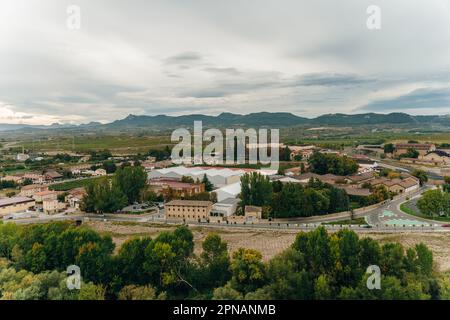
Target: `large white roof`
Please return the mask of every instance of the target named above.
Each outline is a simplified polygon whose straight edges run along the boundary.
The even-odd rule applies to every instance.
[[[241,175],[245,172],[242,170],[231,170],[226,168],[222,169],[213,168],[209,169],[208,168],[192,167],[176,166],[178,167],[171,167],[162,169],[154,170],[161,174],[169,174],[174,173],[180,175],[188,175],[203,176],[205,173],[209,176],[216,176],[227,177]]]
[[[236,195],[237,196],[241,191],[241,184],[242,183],[238,182],[220,188],[213,191],[218,192],[224,192],[232,195]]]

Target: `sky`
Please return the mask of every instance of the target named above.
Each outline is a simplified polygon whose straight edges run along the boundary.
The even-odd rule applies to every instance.
[[[20,123],[33,124],[107,122],[122,118],[129,114],[144,115],[218,114],[222,112],[247,113],[264,111],[293,113],[300,116],[311,117],[329,113],[402,112],[413,114],[450,114],[450,0],[313,0],[198,0],[186,1],[164,0],[158,1],[146,0],[2,0],[0,4],[0,123]],[[367,8],[373,4],[380,8],[380,29],[372,30],[367,27]],[[71,4],[80,8],[80,29],[73,29],[73,12],[66,12]]]

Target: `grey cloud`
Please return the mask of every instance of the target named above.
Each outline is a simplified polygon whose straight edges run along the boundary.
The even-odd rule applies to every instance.
[[[358,109],[364,111],[371,111],[380,112],[400,110],[411,109],[428,109],[432,112],[437,109],[445,108],[450,111],[450,88],[419,88],[407,94],[393,98],[373,101]]]
[[[215,67],[207,67],[209,68],[204,68],[204,72],[205,71],[212,73],[221,75],[221,74],[233,76],[237,76],[242,74],[240,71],[235,68],[229,67],[225,68]]]
[[[201,62],[203,58],[202,55],[197,52],[184,52],[173,56],[171,56],[165,59],[165,63],[168,64],[173,64],[182,65]]]
[[[370,83],[375,81],[375,79],[368,78],[353,74],[326,73],[312,73],[299,76],[294,82],[295,85],[306,86],[338,86],[357,85]]]
[[[65,4],[49,0],[41,0],[35,10],[21,10],[28,5],[28,0],[14,0],[6,10],[0,10],[0,20],[8,27],[0,45],[0,102],[11,105],[14,113],[36,115],[35,122],[42,115],[57,116],[62,119],[113,120],[131,113],[163,113],[220,112],[293,111],[300,110],[309,116],[332,112],[353,112],[356,106],[377,111],[413,108],[418,111],[427,105],[430,113],[448,110],[447,91],[432,88],[450,87],[450,12],[442,0],[396,0],[378,0],[382,11],[382,30],[368,31],[366,25],[368,0],[350,0],[334,5],[327,1],[286,0],[281,6],[277,0],[221,1],[152,1],[136,0],[133,5],[117,0],[77,1],[82,10],[82,30],[69,32],[65,25]],[[425,88],[397,98],[372,101],[367,97],[399,95],[407,88]],[[109,15],[103,14],[107,6]]]

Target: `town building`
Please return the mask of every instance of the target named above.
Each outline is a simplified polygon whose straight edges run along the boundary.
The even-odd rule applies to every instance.
[[[174,197],[186,197],[194,195],[205,191],[205,187],[203,183],[192,183],[182,182],[177,179],[161,178],[157,178],[155,179],[149,180],[148,184],[150,185],[151,190],[158,194],[166,194],[172,192]]]
[[[301,174],[302,172],[301,168],[299,167],[292,167],[294,168],[289,168],[284,170],[284,175],[289,176],[297,176]]]
[[[57,198],[58,193],[55,191],[41,191],[43,192],[39,192],[35,193],[33,197],[34,199],[37,203],[41,203],[45,200],[56,200]]]
[[[81,175],[85,170],[89,170],[91,166],[90,164],[83,164],[79,165],[73,166],[70,168],[71,173],[74,175]]]
[[[422,160],[424,160],[431,163],[435,165],[445,165],[450,164],[450,154],[444,151],[440,150],[436,150],[431,152],[430,152],[423,156],[419,157]]]
[[[262,207],[256,206],[245,206],[245,211],[244,209],[246,221],[249,222],[260,222],[258,221],[262,219]]]
[[[166,219],[172,219],[198,221],[203,221],[208,220],[211,212],[213,203],[210,201],[183,200],[182,200],[173,200],[165,204]]]
[[[349,183],[355,185],[359,187],[366,183],[367,183],[372,180],[375,179],[375,174],[372,172],[367,172],[363,173],[355,175],[347,176],[346,179]]]
[[[37,173],[25,173],[23,176],[23,180],[28,180],[32,181],[33,184],[42,184],[46,182],[46,179],[44,175]]]
[[[394,156],[399,156],[408,152],[408,149],[413,149],[418,151],[419,152],[419,156],[423,156],[431,152],[436,150],[436,146],[434,144],[430,144],[410,143],[407,143],[403,144],[397,144],[395,145]]]
[[[27,185],[22,187],[19,195],[25,197],[32,197],[37,193],[45,191],[48,191],[48,186],[37,184],[30,184],[32,185]]]
[[[96,176],[103,176],[107,175],[107,174],[106,170],[102,168],[99,168],[95,170],[93,175]]]
[[[240,200],[235,198],[227,198],[223,200],[216,203],[212,206],[212,209],[210,215],[214,217],[228,217],[234,215],[237,209],[238,204]]]
[[[242,183],[239,182],[228,185],[227,185],[218,189],[214,190],[217,196],[217,201],[221,202],[222,201],[226,199],[233,198],[231,199],[238,197],[241,191],[241,184]]]
[[[80,205],[84,196],[86,195],[86,190],[82,187],[80,188],[76,188],[68,191],[68,195],[65,198],[65,202],[69,204],[69,207],[79,210],[80,209]]]
[[[295,156],[300,156],[301,158],[301,160],[308,160],[311,155],[313,155],[314,151],[317,149],[316,147],[312,145],[307,145],[309,146],[289,146],[287,147],[291,150],[290,159],[293,160],[297,157]]]
[[[42,205],[43,212],[46,214],[55,214],[57,213],[65,207],[66,206],[62,203],[58,202],[58,200],[53,199],[49,199],[47,200],[43,200]]]
[[[2,176],[2,181],[8,181],[13,182],[17,184],[19,184],[23,183],[24,180],[23,175],[7,175],[3,177]]]
[[[31,157],[27,154],[23,153],[18,153],[16,156],[16,160],[20,162],[23,162],[29,159]]]
[[[389,179],[385,177],[381,177],[370,181],[371,186],[377,186],[381,185],[385,187],[388,191],[399,194],[402,193],[406,193],[411,192],[417,190],[420,186],[418,179],[413,178],[409,177],[403,179],[397,178],[393,179]]]
[[[0,199],[0,217],[2,217],[9,214],[23,212],[33,209],[35,205],[35,201],[31,198],[25,197],[13,197],[9,198],[4,198]]]
[[[63,175],[62,175],[56,171],[52,170],[44,173],[44,176],[45,180],[49,181],[53,181],[58,180],[63,178]]]
[[[191,177],[194,181],[198,180],[202,180],[204,175],[206,175],[209,181],[217,188],[234,183],[239,182],[242,175],[249,170],[247,168],[246,170],[234,168],[200,167],[191,167],[178,166],[166,168],[153,170],[148,173],[148,179],[161,178],[173,178],[181,180],[183,176]]]

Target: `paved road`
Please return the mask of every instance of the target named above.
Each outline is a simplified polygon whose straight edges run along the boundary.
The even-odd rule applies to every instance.
[[[450,232],[450,228],[442,227],[440,223],[423,219],[403,213],[399,208],[400,204],[404,202],[408,196],[411,198],[417,196],[429,187],[425,187],[411,194],[402,196],[388,203],[381,207],[357,216],[365,216],[367,221],[371,227],[355,225],[323,225],[330,230],[336,230],[348,228],[358,232],[385,232],[389,233],[410,232]],[[20,224],[44,223],[52,221],[75,220],[108,221],[146,223],[166,224],[177,225],[184,223],[181,221],[166,221],[164,217],[164,210],[155,213],[143,215],[124,215],[110,214],[100,215],[83,213],[67,215],[62,214],[51,216],[41,216],[37,218],[10,220],[6,221]],[[199,226],[211,228],[222,228],[250,230],[279,230],[295,232],[313,230],[322,224],[320,222],[312,223],[294,221],[288,222],[284,221],[280,222],[275,221],[270,223],[241,224],[237,224],[194,222],[189,222],[188,225],[193,226]],[[398,222],[393,225],[393,221]],[[337,219],[334,218],[329,221]]]
[[[400,205],[405,202],[408,198],[412,199],[413,198],[419,197],[421,193],[431,188],[432,187],[427,186],[421,188],[417,191],[410,194],[404,195],[396,199],[389,202],[382,206],[367,213],[366,217],[366,221],[372,226],[383,225],[391,225],[395,224],[400,225],[409,225],[426,226],[428,225],[441,226],[443,223],[438,222],[410,215],[404,212],[400,209]]]

